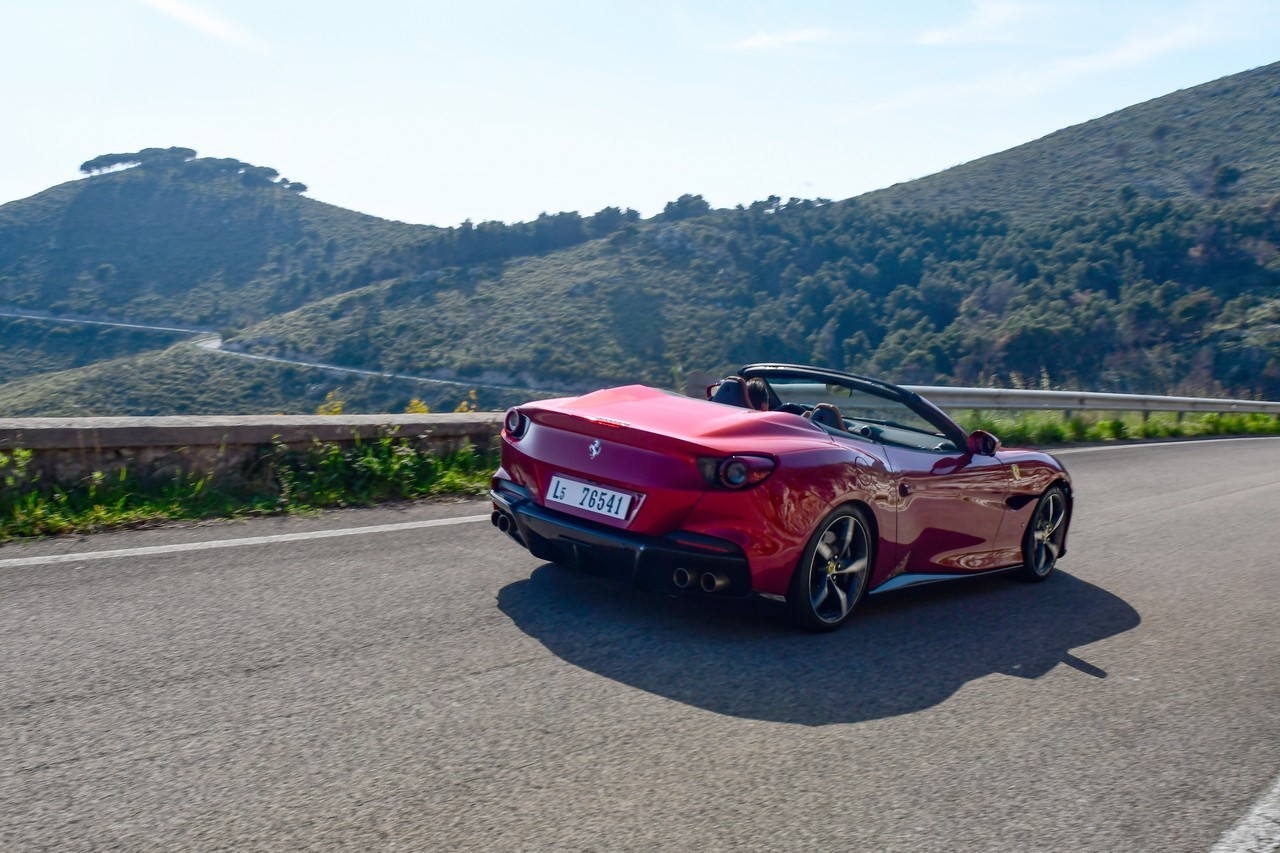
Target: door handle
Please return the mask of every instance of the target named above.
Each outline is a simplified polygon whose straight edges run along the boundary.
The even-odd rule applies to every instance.
[[[898,489],[899,495],[902,497],[907,497],[911,491],[911,487],[909,483],[903,482],[899,484]]]

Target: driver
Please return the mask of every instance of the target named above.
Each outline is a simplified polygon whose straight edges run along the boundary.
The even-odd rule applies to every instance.
[[[759,411],[770,411],[768,386],[763,378],[754,377],[745,382],[747,404],[749,408]]]

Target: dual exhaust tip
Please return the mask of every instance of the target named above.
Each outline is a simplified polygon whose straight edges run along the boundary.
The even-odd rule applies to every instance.
[[[672,580],[676,587],[683,590],[696,587],[709,594],[717,593],[729,586],[729,578],[723,574],[714,572],[704,572],[699,575],[688,569],[681,567],[674,570]],[[501,532],[520,542],[520,536],[513,519],[506,513],[495,510],[491,515],[491,523]]]
[[[672,580],[676,587],[683,590],[692,588],[696,586],[706,593],[715,593],[729,587],[729,579],[723,574],[711,572],[704,572],[700,576],[685,568],[681,567],[674,570]]]

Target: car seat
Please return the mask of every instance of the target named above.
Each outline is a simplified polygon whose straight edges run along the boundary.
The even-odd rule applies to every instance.
[[[722,380],[709,397],[710,401],[743,408],[752,408],[748,402],[745,380],[741,376],[733,375]]]
[[[841,432],[847,431],[842,414],[834,404],[826,403],[819,403],[808,415],[812,421],[824,427]]]

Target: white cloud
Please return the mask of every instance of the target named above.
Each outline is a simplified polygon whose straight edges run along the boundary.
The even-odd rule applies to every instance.
[[[802,29],[783,32],[757,34],[726,46],[725,50],[745,52],[776,50],[803,44],[828,43],[839,40],[838,34],[829,30],[819,29]]]
[[[1035,67],[991,74],[966,81],[957,81],[915,88],[856,111],[861,115],[880,114],[975,98],[1027,98],[1041,96],[1052,89],[1084,76],[1138,67],[1165,56],[1223,41],[1231,35],[1208,5],[1201,4],[1192,7],[1179,19],[1145,23],[1131,31],[1130,35],[1111,47],[1091,53],[1063,58]]]
[[[1165,55],[1217,42],[1225,33],[1210,19],[1189,21],[1153,31],[1146,30],[1125,40],[1113,48],[1089,55],[1064,60],[1051,67],[1044,76],[1051,80],[1089,73],[1133,67]]]
[[[266,45],[258,38],[235,25],[213,14],[181,0],[139,0],[145,5],[181,23],[190,28],[220,41],[258,53],[267,53]]]
[[[919,35],[915,40],[918,44],[934,46],[1017,41],[1018,37],[1017,25],[1040,14],[1036,7],[1010,0],[977,0],[972,16],[967,20],[953,27],[931,29]]]
[[[1216,43],[1222,40],[1226,33],[1213,16],[1196,16],[1180,21],[1170,21],[1162,28],[1155,26],[1145,26],[1113,47],[1090,54],[1066,58],[1025,74],[1015,76],[1011,75],[997,87],[1011,94],[1026,96],[1037,95],[1052,87],[1082,76],[1137,67],[1165,56]]]

